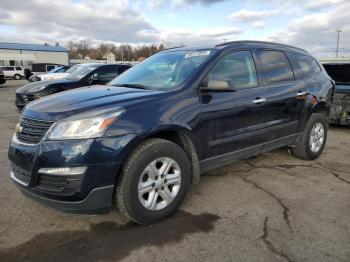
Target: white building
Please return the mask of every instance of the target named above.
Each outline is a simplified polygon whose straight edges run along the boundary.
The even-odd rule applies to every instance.
[[[0,66],[22,66],[26,68],[30,67],[34,63],[48,63],[57,64],[68,65],[69,61],[69,53],[67,49],[61,46],[43,45],[30,44],[8,43],[0,43]]]

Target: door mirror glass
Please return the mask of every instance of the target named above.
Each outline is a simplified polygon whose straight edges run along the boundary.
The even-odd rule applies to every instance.
[[[90,77],[89,84],[95,84],[100,82],[100,78],[96,72],[95,74],[94,74]]]

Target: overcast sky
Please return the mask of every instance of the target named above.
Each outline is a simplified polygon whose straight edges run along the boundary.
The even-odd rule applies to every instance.
[[[63,45],[70,40],[88,39],[93,45],[102,42],[141,44],[155,43],[159,44],[163,42],[168,46],[213,44],[229,40],[240,40],[244,39],[276,41],[300,46],[321,57],[334,55],[336,44],[336,29],[341,29],[340,50],[342,55],[350,55],[350,0],[220,0],[157,0],[139,1],[117,0],[61,0],[57,1],[43,0],[0,0],[0,41],[5,42],[38,43],[53,43],[57,41]]]

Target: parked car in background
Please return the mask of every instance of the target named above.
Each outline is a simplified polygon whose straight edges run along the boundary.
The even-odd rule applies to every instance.
[[[90,64],[85,64],[81,66],[75,71],[69,74],[66,78],[55,80],[51,80],[35,82],[29,83],[17,89],[16,94],[16,98],[15,103],[18,109],[20,110],[28,103],[42,97],[59,92],[69,90],[71,89],[89,85],[102,84],[102,85],[107,83],[123,72],[130,68],[132,66],[121,64],[103,64],[94,63]]]
[[[60,79],[66,77],[72,72],[73,72],[79,68],[80,66],[80,64],[76,64],[78,65],[70,66],[64,66],[55,68],[50,71],[46,74],[44,74],[34,75],[29,78],[30,83],[31,82],[44,81],[49,80],[53,80]]]
[[[340,63],[328,63],[323,65],[327,72],[335,82],[336,87],[331,110],[330,115],[330,123],[335,124],[350,126],[350,63],[338,64]]]
[[[35,63],[31,65],[32,71],[31,69],[32,75],[34,75],[45,74],[54,69],[64,66],[65,65],[60,64],[46,63]]]
[[[28,196],[50,206],[67,212],[94,213],[108,211],[114,200],[117,207],[126,217],[140,224],[150,224],[165,218],[174,213],[186,195],[192,183],[198,183],[200,174],[223,165],[289,145],[294,155],[305,160],[315,160],[322,152],[327,139],[328,111],[334,88],[333,82],[321,65],[307,51],[291,46],[262,42],[238,41],[220,44],[214,47],[180,48],[164,51],[150,57],[109,82],[107,86],[93,86],[64,92],[41,99],[25,107],[9,147],[12,180]],[[90,81],[98,78],[89,72]]]
[[[25,77],[24,68],[21,66],[3,66],[5,67],[1,67],[0,69],[4,74],[5,78],[9,78],[18,80],[24,77]]]
[[[6,83],[6,78],[5,80],[4,74],[1,70],[0,73],[0,85]]]

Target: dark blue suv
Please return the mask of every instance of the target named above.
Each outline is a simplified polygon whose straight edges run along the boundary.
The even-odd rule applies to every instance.
[[[320,155],[326,143],[328,122],[327,117],[334,89],[334,83],[319,63],[307,51],[291,46],[264,42],[241,41],[226,43],[211,47],[170,49],[157,54],[130,69],[110,82],[107,86],[90,86],[60,93],[35,101],[25,107],[9,147],[9,157],[11,164],[11,177],[24,194],[52,207],[68,212],[93,213],[109,210],[114,201],[122,213],[137,223],[146,224],[158,221],[174,213],[184,198],[192,183],[199,183],[200,175],[211,169],[281,147],[289,146],[294,154],[301,159],[312,160]]]

